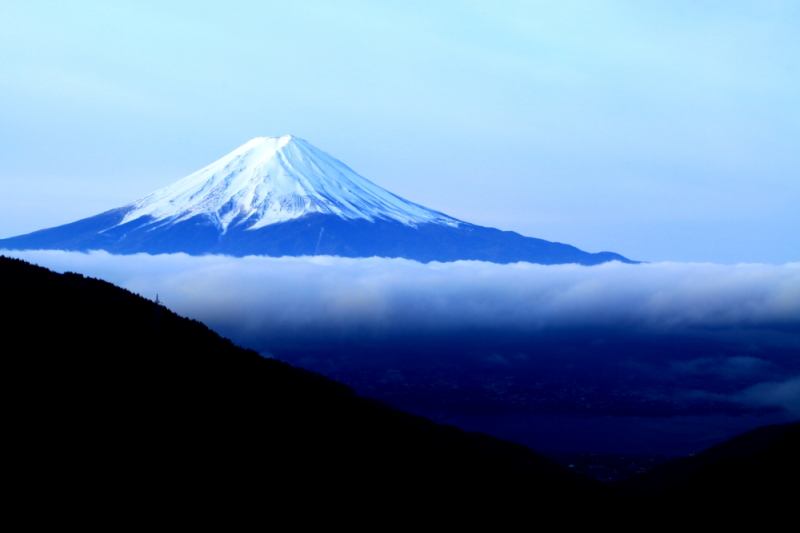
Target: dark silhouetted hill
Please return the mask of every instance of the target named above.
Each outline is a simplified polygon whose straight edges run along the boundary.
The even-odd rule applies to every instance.
[[[798,425],[764,427],[684,460],[665,465],[627,484],[605,485],[571,473],[525,446],[439,424],[357,396],[351,389],[332,380],[235,346],[198,322],[178,316],[162,306],[105,282],[70,273],[58,274],[19,260],[0,257],[0,292],[3,306],[2,341],[7,403],[5,433],[7,505],[27,515],[53,517],[61,523],[106,524],[151,522],[157,516],[170,516],[170,524],[214,523],[230,526],[256,517],[266,525],[347,524],[381,528],[397,524],[551,527],[599,525],[607,521],[627,528],[696,516],[721,524],[750,513],[766,513],[773,518],[788,514],[787,502],[796,501],[798,470]]]
[[[12,391],[9,437],[13,456],[23,459],[25,475],[15,480],[21,491],[44,501],[55,494],[128,513],[133,502],[146,509],[188,501],[244,506],[274,513],[296,512],[300,522],[318,515],[375,511],[408,515],[429,508],[441,511],[443,505],[458,516],[512,511],[520,506],[550,516],[561,503],[590,494],[595,483],[574,475],[522,445],[437,424],[355,395],[348,387],[321,376],[234,346],[198,322],[177,316],[160,305],[108,283],[73,273],[59,274],[4,256],[0,261],[0,289],[6,317],[3,323],[5,374]]]
[[[700,472],[706,472],[720,468],[722,464],[736,464],[755,454],[762,452],[781,439],[797,439],[800,428],[800,422],[785,424],[764,426],[747,432],[692,456],[678,459],[660,465],[647,472],[620,482],[621,485],[640,493],[661,493],[674,486],[684,485],[700,476]]]
[[[800,477],[800,423],[759,428],[713,447],[697,455],[661,465],[650,472],[611,488],[627,487],[618,497],[618,512],[634,518],[633,523],[658,523],[661,527],[680,528],[741,528],[778,529],[791,528],[790,524],[795,522],[796,510],[800,495],[798,484]]]

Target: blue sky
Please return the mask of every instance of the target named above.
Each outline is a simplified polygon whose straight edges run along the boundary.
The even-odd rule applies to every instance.
[[[408,199],[471,222],[572,244],[591,252],[610,250],[641,260],[783,263],[800,259],[800,3],[775,1],[529,2],[306,2],[14,2],[0,0],[0,238],[77,220],[129,202],[194,171],[255,136],[295,134],[335,156],[372,181]]]

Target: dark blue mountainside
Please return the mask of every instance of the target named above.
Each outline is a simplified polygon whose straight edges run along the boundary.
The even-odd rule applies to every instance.
[[[208,254],[286,256],[332,255],[346,257],[380,257],[403,258],[426,262],[435,261],[478,260],[498,263],[527,262],[545,264],[576,263],[586,265],[595,265],[614,260],[632,263],[621,255],[609,252],[588,253],[569,245],[523,236],[517,233],[463,223],[457,228],[434,224],[411,227],[394,221],[353,219],[349,220],[326,214],[308,214],[297,219],[252,230],[234,227],[224,234],[203,214],[156,230],[140,219],[120,225],[116,225],[124,216],[124,209],[118,209],[69,224],[16,237],[0,240],[0,249],[55,249],[81,251],[100,249],[119,254],[147,253],[151,254],[184,252],[193,255]]]
[[[120,254],[145,253],[168,253],[287,256],[330,255],[346,257],[377,257],[404,258],[425,262],[436,261],[477,260],[499,263],[526,262],[545,264],[575,263],[592,266],[609,261],[634,262],[612,252],[588,253],[569,245],[523,236],[514,232],[472,225],[403,199],[366,180],[335,159],[302,140],[289,137],[254,139],[211,165],[134,203],[76,222],[0,241],[0,249],[55,249],[79,251],[98,249]]]

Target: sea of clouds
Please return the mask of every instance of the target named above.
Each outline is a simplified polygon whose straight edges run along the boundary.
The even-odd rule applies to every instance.
[[[70,271],[104,279],[153,300],[157,295],[171,310],[225,329],[258,330],[264,335],[282,335],[297,331],[394,331],[459,330],[477,328],[506,329],[532,329],[617,326],[661,331],[691,328],[770,328],[800,334],[800,262],[782,265],[749,264],[731,265],[679,263],[660,263],[631,265],[614,262],[596,266],[516,264],[504,265],[474,261],[422,264],[411,260],[378,258],[356,259],[335,257],[191,256],[183,254],[146,255],[113,255],[99,250],[87,253],[48,251],[0,251],[4,255],[17,257],[59,272]]]
[[[608,263],[599,266],[515,264],[504,265],[472,261],[423,264],[405,259],[317,257],[264,257],[192,256],[181,254],[119,256],[100,251],[86,253],[55,251],[0,251],[59,272],[71,271],[103,279],[153,300],[157,297],[174,312],[199,320],[241,345],[268,345],[270,340],[343,338],[349,336],[458,335],[466,331],[523,332],[600,328],[657,333],[726,332],[731,335],[749,335],[758,342],[800,349],[800,263],[779,265],[751,264],[729,265],[677,263],[630,264]],[[743,391],[741,401],[769,404],[777,394],[781,404],[800,409],[800,377],[787,375],[785,380],[765,384]],[[721,371],[737,372],[748,360],[725,361]]]

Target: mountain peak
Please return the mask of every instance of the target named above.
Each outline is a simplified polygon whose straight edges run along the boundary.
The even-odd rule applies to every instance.
[[[279,137],[257,137],[250,140],[234,150],[221,159],[216,162],[218,162],[227,157],[237,155],[254,150],[259,150],[265,159],[271,157],[276,152],[291,144],[297,144],[297,140],[302,140],[292,135],[286,135]]]
[[[405,200],[362,177],[341,162],[298,137],[287,135],[280,137],[258,137],[251,140],[197,172],[132,203],[80,221],[0,241],[0,249],[101,249],[116,253],[172,253],[289,256],[312,255],[337,255],[347,257],[399,257],[421,261],[477,260],[504,263],[523,261],[547,264],[567,263],[596,264],[615,260],[631,262],[620,255],[608,252],[588,253],[571,246],[522,236],[518,233],[473,225]]]
[[[293,141],[295,141],[299,138],[291,135],[285,135],[278,137],[257,137],[252,139],[240,147],[240,149],[247,147],[252,147],[264,144],[268,144],[277,148],[281,148]]]
[[[297,136],[287,135],[280,137],[256,137],[206,167],[125,207],[130,209],[120,224],[143,218],[144,224],[173,224],[198,215],[205,215],[224,232],[232,224],[243,224],[246,229],[254,229],[298,218],[309,213],[332,214],[344,219],[393,220],[412,226],[424,223],[435,223],[456,227],[460,221],[401,198],[367,180],[336,159]]]

